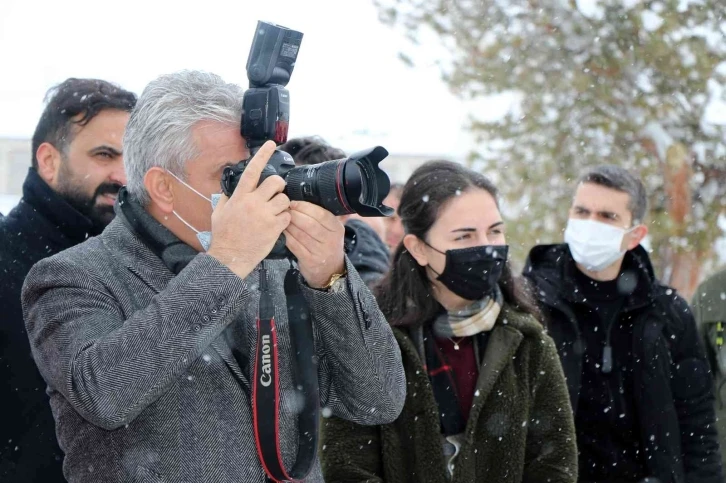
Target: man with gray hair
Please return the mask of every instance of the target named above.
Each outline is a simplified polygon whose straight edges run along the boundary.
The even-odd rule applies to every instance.
[[[575,420],[579,453],[579,482],[723,482],[712,400],[711,375],[688,304],[670,288],[658,282],[646,251],[640,244],[648,232],[644,219],[647,208],[646,191],[641,181],[619,166],[605,165],[588,170],[578,181],[564,236],[566,244],[537,246],[532,249],[524,273],[532,282],[551,335],[556,342],[568,384]]]
[[[23,289],[23,306],[33,355],[48,386],[60,444],[65,453],[64,474],[70,482],[267,482],[256,448],[257,429],[273,427],[279,432],[279,455],[288,469],[298,449],[299,394],[293,382],[293,351],[285,304],[276,308],[275,347],[278,352],[279,417],[254,427],[252,396],[255,385],[257,323],[261,267],[265,269],[274,300],[284,300],[283,278],[291,263],[287,260],[264,260],[283,232],[301,275],[295,282],[311,310],[319,383],[319,400],[326,413],[364,424],[384,424],[397,418],[406,395],[399,348],[377,304],[344,254],[343,227],[334,215],[315,205],[291,201],[283,194],[284,180],[274,175],[259,183],[260,174],[275,148],[270,141],[257,152],[230,198],[219,193],[222,169],[250,156],[241,134],[242,90],[212,74],[187,71],[161,77],[147,86],[131,116],[124,139],[125,163],[128,181],[115,207],[117,216],[102,235],[34,266]],[[317,460],[305,481],[323,481]]]

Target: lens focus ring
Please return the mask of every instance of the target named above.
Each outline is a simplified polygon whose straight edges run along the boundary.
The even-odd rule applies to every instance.
[[[287,186],[286,190],[288,197],[292,200],[307,201],[322,207],[336,215],[354,213],[345,197],[345,192],[343,184],[344,167],[346,160],[338,160],[321,163],[317,165],[292,168],[287,174],[286,179]]]
[[[330,162],[322,163],[317,173],[315,187],[322,206],[336,215],[341,215],[353,213],[347,200],[343,183],[343,178],[346,160],[339,160]]]

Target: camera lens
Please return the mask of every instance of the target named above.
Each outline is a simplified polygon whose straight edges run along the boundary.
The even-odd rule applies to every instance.
[[[389,192],[390,184],[388,176],[377,166],[389,153],[379,146],[353,155],[348,158],[312,165],[295,167],[292,157],[287,153],[276,151],[261,174],[260,183],[269,176],[277,174],[286,180],[285,194],[292,200],[309,202],[324,208],[337,216],[356,213],[362,216],[372,217],[391,216],[395,210],[382,204]],[[246,166],[246,160],[224,170],[221,182],[223,192],[229,197],[233,193]]]
[[[340,215],[356,213],[362,216],[389,216],[394,212],[391,208],[383,205],[383,199],[389,194],[390,182],[387,175],[378,167],[378,163],[388,155],[387,151],[380,146],[369,150],[354,154],[348,158],[311,165],[292,168],[284,176],[287,184],[286,193],[291,200],[307,201],[322,207],[336,215]]]
[[[335,160],[313,165],[296,167],[290,170],[285,177],[287,186],[286,193],[291,200],[307,201],[322,207],[336,215],[350,214],[354,212],[345,196],[343,179],[345,160]]]

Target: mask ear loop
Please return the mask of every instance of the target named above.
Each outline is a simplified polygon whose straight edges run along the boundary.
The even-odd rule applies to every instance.
[[[419,238],[424,244],[430,248],[438,253],[444,255],[448,260],[448,257],[445,252],[443,252],[439,250],[432,246],[422,238]],[[437,281],[441,276],[441,274],[436,271],[429,263],[425,266],[432,271],[437,277]]]
[[[436,270],[432,268],[430,264],[428,264],[427,267],[429,269],[437,276],[437,281],[441,276],[441,274],[436,271]]]
[[[421,241],[427,246],[437,252],[443,255],[446,255],[446,253],[439,250],[434,247],[424,240],[425,239],[420,238]]]
[[[201,233],[200,232],[200,231],[195,228],[185,220],[174,210],[172,210],[172,212],[180,221],[197,234]]]
[[[211,199],[202,194],[194,188],[182,180],[177,176],[175,174],[168,170],[166,170],[169,174],[182,184],[195,193],[204,199],[212,203]]]
[[[169,170],[166,170],[169,174],[182,184],[199,196],[208,201],[212,204],[212,200],[202,194],[194,188],[179,178],[179,177]],[[201,232],[195,228],[182,217],[174,210],[171,212],[186,226],[197,234]]]

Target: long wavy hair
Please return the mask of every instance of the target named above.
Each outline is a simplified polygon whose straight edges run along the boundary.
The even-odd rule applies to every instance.
[[[462,192],[474,188],[482,189],[490,194],[498,204],[498,191],[492,182],[485,176],[456,163],[448,161],[430,161],[417,168],[404,186],[398,211],[406,233],[425,240],[428,232],[437,219],[442,208],[447,202]],[[432,321],[442,308],[433,295],[431,282],[423,266],[419,265],[401,241],[393,254],[392,267],[374,289],[380,308],[392,326],[412,326]],[[539,321],[540,313],[527,285],[521,277],[513,275],[509,261],[506,262],[499,284],[505,302],[516,310],[534,315]]]

